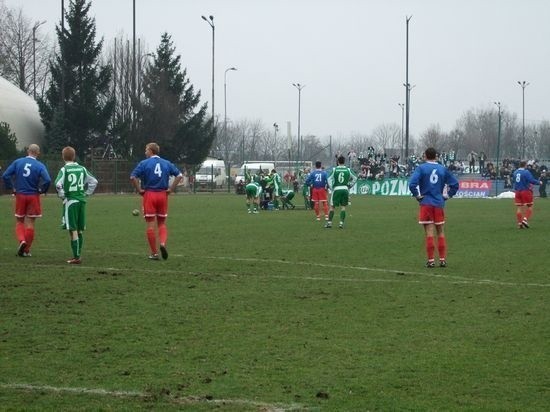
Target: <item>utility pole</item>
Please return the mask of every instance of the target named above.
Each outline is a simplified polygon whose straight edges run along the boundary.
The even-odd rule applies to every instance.
[[[405,103],[406,107],[405,138],[405,161],[407,161],[409,154],[409,141],[410,131],[409,127],[410,117],[410,104],[409,106],[410,98],[409,68],[408,66],[409,60],[409,22],[412,17],[411,15],[410,17],[406,17],[406,81],[405,85],[406,89]]]

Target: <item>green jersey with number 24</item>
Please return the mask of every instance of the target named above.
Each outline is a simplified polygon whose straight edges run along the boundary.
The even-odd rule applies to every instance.
[[[98,183],[97,179],[92,175],[91,175],[85,167],[80,165],[75,162],[70,162],[61,168],[55,180],[55,184],[58,195],[62,198],[72,199],[86,202],[85,198],[93,193]]]

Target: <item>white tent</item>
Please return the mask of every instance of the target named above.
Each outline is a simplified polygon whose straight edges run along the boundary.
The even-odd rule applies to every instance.
[[[4,78],[0,76],[0,122],[4,122],[8,123],[12,132],[14,132],[17,138],[17,148],[20,150],[32,143],[43,144],[45,130],[40,118],[38,106],[34,99],[28,95]]]

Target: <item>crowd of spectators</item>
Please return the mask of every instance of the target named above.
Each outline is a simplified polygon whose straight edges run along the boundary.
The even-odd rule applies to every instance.
[[[399,154],[388,155],[382,150],[377,150],[371,146],[366,151],[357,153],[353,150],[349,151],[347,155],[350,168],[355,171],[359,179],[376,180],[382,180],[386,178],[405,178],[411,175],[415,169],[422,161],[422,157],[415,154],[410,155],[405,163],[401,162]],[[477,153],[473,151],[467,154],[465,158],[459,160],[455,150],[439,152],[438,161],[456,175],[471,174],[486,179],[496,179],[497,171],[494,163],[488,159],[484,152]],[[505,181],[506,187],[512,187],[511,176],[513,171],[519,167],[519,159],[504,158],[500,163],[499,178]],[[529,160],[527,166],[535,178],[546,178],[548,167],[535,160]],[[339,157],[339,153],[334,157]]]

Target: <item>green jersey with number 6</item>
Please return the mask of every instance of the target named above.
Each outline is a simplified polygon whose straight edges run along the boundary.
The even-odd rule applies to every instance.
[[[77,200],[82,202],[86,202],[86,197],[92,194],[96,188],[98,183],[97,179],[83,166],[75,162],[67,162],[60,170],[55,180],[55,184],[59,197],[66,199]]]
[[[339,165],[339,166],[334,167],[328,179],[329,186],[333,191],[338,190],[348,190],[355,182],[358,179],[348,166]]]

